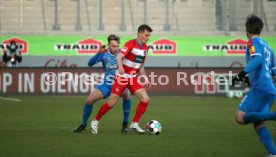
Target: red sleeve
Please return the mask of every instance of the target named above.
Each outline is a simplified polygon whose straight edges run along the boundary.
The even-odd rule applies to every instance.
[[[133,48],[133,40],[129,40],[131,41],[126,42],[123,48],[121,50],[120,48],[120,53],[124,54],[126,56]]]

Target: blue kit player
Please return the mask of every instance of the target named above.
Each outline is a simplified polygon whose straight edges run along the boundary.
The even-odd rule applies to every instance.
[[[92,112],[92,109],[95,102],[101,99],[105,98],[109,96],[111,91],[112,85],[117,68],[117,62],[116,58],[120,51],[119,48],[120,38],[116,35],[112,34],[108,36],[108,49],[104,49],[104,47],[101,47],[100,52],[98,53],[89,60],[88,64],[90,67],[100,62],[102,62],[105,74],[104,78],[102,81],[96,88],[88,97],[84,106],[82,124],[78,127],[74,129],[74,133],[79,133],[83,131],[86,127],[87,126],[87,122]],[[124,115],[121,132],[123,133],[127,132],[127,127],[131,104],[130,93],[128,90],[125,90],[123,94],[122,93],[123,99],[123,109]]]
[[[232,85],[234,86],[236,81],[241,81],[248,75],[250,85],[250,89],[248,93],[239,104],[235,117],[237,123],[243,125],[250,124],[252,123],[256,132],[260,139],[260,140],[268,152],[268,157],[276,157],[276,149],[271,133],[265,125],[265,121],[276,120],[276,112],[269,112],[272,106],[276,95],[276,90],[274,85],[273,78],[276,74],[276,68],[274,64],[274,53],[270,46],[260,37],[261,31],[263,27],[263,23],[261,19],[254,15],[248,15],[245,25],[248,39],[249,39],[246,52],[246,58],[247,66],[237,75],[232,78]]]

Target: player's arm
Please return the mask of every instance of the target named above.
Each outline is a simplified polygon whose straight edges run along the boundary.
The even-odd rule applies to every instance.
[[[88,66],[90,66],[90,67],[96,64],[101,61],[103,55],[99,53],[97,53],[97,54],[90,58],[88,62]]]
[[[245,76],[249,73],[254,70],[259,66],[262,64],[262,58],[261,49],[259,48],[259,44],[254,44],[254,43],[252,40],[253,43],[251,47],[249,48],[250,56],[250,60],[246,67],[237,75],[233,77],[232,82],[232,86],[234,86],[236,81],[242,81]]]
[[[145,81],[145,88],[148,89],[151,87],[151,84],[147,76],[144,66],[144,63],[139,70],[140,74],[144,77]]]
[[[248,64],[243,70],[246,74],[254,70],[259,66],[261,65],[262,61],[262,56],[254,56],[254,58],[253,56]]]
[[[133,46],[133,45],[130,40],[129,42],[125,43],[124,47],[121,49],[120,48],[120,53],[117,55],[116,60],[117,60],[118,72],[121,76],[122,75],[125,73],[123,66],[123,63],[122,62],[124,57],[132,50]]]
[[[117,61],[118,71],[119,74],[122,75],[125,73],[122,63],[122,61],[125,56],[123,53],[119,53],[116,58]]]
[[[97,64],[97,63],[102,61],[103,55],[105,53],[102,53],[106,51],[105,46],[104,44],[103,46],[100,47],[102,48],[100,48],[98,53],[89,59],[88,63],[88,67],[89,65],[90,67],[96,64]]]

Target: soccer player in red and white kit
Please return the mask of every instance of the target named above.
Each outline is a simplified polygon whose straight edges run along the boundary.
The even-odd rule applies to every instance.
[[[135,131],[139,133],[144,133],[145,131],[139,127],[138,123],[139,123],[141,117],[145,112],[147,108],[149,101],[149,97],[145,89],[149,89],[151,85],[148,79],[144,68],[144,64],[146,56],[148,51],[148,47],[146,44],[153,30],[149,26],[144,24],[139,26],[137,38],[126,42],[124,47],[120,51],[117,57],[118,70],[112,87],[111,94],[107,102],[108,103],[103,104],[97,114],[94,120],[91,121],[91,131],[94,135],[98,133],[98,125],[100,120],[102,116],[108,112],[113,106],[115,106],[123,91],[127,88],[140,100],[140,102],[137,107],[135,115],[133,121],[130,126],[130,130]],[[145,80],[144,86],[140,83],[137,75],[139,71],[141,75]]]

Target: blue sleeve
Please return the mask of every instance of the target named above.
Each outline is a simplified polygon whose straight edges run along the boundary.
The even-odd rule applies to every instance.
[[[272,52],[271,61],[271,68],[272,76],[276,76],[276,69],[274,59],[274,52]]]
[[[260,39],[256,38],[253,38],[252,40],[252,44],[249,48],[250,55],[251,57],[256,56],[262,56],[263,52],[263,48],[260,43]]]
[[[248,58],[248,62],[246,67],[242,70],[247,73],[248,73],[252,71],[258,67],[260,64],[261,66],[262,60],[262,52],[260,42],[258,38],[253,38],[252,41],[252,45],[248,48],[249,50],[250,57]]]
[[[88,62],[88,66],[92,66],[96,64],[101,61],[102,61],[103,55],[105,53],[97,53],[97,54],[90,58]]]
[[[250,72],[257,68],[257,67],[261,65],[262,61],[262,57],[260,56],[254,56],[254,58],[253,56],[247,65],[243,70],[245,73],[249,73]]]

